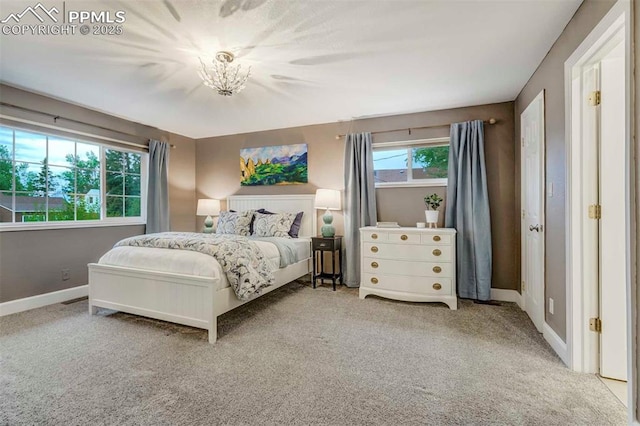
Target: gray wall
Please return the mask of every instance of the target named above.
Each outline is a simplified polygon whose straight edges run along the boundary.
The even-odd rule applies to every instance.
[[[87,263],[95,262],[119,240],[134,235],[144,233],[144,225],[111,227],[6,232],[0,233],[0,303],[87,284]],[[62,269],[69,269],[71,278],[67,281],[62,281]]]
[[[87,263],[94,262],[120,239],[145,232],[143,226],[123,226],[50,230],[0,232],[0,302],[4,302],[87,284]],[[0,84],[0,98],[3,102],[51,113],[135,135],[127,141],[143,143],[152,138],[163,140],[175,145],[175,149],[171,150],[169,166],[169,183],[172,229],[178,231],[195,231],[195,141],[191,139],[67,103]],[[1,113],[52,125],[51,120],[42,116],[21,112],[8,108],[0,108]],[[121,135],[111,132],[101,131],[60,120],[58,126],[122,139]],[[71,280],[61,281],[61,269],[70,269]]]
[[[547,186],[553,182],[554,196],[545,198],[546,230],[545,263],[545,301],[552,297],[555,302],[555,311],[553,315],[546,312],[546,321],[563,340],[566,338],[566,292],[565,201],[566,181],[564,71],[564,63],[613,5],[616,0],[585,0],[575,14],[538,68],[515,101],[515,138],[519,141],[520,133],[519,116],[540,91],[545,90],[546,173]],[[520,195],[520,146],[516,143],[516,193]],[[518,243],[520,240],[520,230],[516,229]],[[516,203],[518,212],[520,208],[519,195]],[[518,244],[517,252],[521,251]]]
[[[492,237],[494,249],[494,271],[492,287],[518,290],[518,260],[515,250],[515,235],[516,217],[514,183],[514,151],[513,102],[502,103],[455,109],[358,120],[351,122],[332,123],[202,139],[196,141],[196,178],[197,198],[213,198],[224,199],[231,194],[288,194],[314,193],[317,188],[343,189],[344,185],[343,159],[344,155],[343,139],[336,140],[335,135],[350,132],[387,130],[401,128],[427,126],[476,119],[497,118],[498,124],[491,126],[487,125],[485,133],[489,192],[492,218]],[[240,148],[287,144],[308,143],[308,169],[309,183],[303,185],[240,187],[239,152]],[[403,225],[414,226],[416,222],[425,220],[423,199],[425,195],[436,192],[443,196],[445,188],[422,187],[418,188],[390,188],[377,190],[379,221],[396,221]],[[374,142],[410,140],[448,136],[449,128],[445,126],[439,128],[389,133],[374,135]],[[338,233],[344,232],[342,212],[336,212],[334,223]],[[198,218],[198,228],[202,226],[203,218]]]

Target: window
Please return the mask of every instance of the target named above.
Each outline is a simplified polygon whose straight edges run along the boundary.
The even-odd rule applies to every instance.
[[[132,222],[143,222],[144,203],[143,198],[145,177],[143,173],[146,154],[110,148],[98,144],[0,126],[0,228],[14,228],[19,224],[26,225],[35,222],[61,223],[78,222],[87,223]]]
[[[449,138],[441,138],[443,139],[425,140],[409,142],[398,142],[375,144],[373,148],[374,174],[376,187],[413,186],[446,186],[447,182],[449,146]]]

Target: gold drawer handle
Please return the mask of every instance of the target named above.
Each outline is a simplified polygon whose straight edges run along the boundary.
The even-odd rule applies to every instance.
[[[405,241],[406,240],[408,239],[408,236],[406,235],[401,235],[401,240]]]
[[[377,239],[378,237],[378,235],[376,234],[372,234],[371,237],[373,239]]]
[[[433,283],[433,288],[436,290],[440,290],[442,287],[443,286],[439,283],[435,283],[434,285]]]
[[[377,262],[372,262],[371,264],[372,268],[378,268],[378,266],[379,266]]]
[[[377,284],[378,283],[378,279],[376,277],[372,277],[371,279],[371,283],[373,284]]]
[[[441,250],[437,249],[433,250],[433,255],[438,256],[440,256],[442,254]]]
[[[371,249],[371,251],[375,253],[378,252],[378,247],[374,246],[372,246]]]
[[[442,271],[441,267],[437,266],[433,267],[433,272],[438,273],[440,273]]]
[[[441,237],[437,235],[433,237],[433,240],[437,242],[437,241],[441,241]]]

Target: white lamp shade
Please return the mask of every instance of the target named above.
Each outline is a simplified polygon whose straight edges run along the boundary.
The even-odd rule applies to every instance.
[[[197,206],[197,216],[215,216],[219,215],[220,211],[220,201],[216,199],[199,199]]]
[[[317,189],[315,197],[315,209],[341,210],[341,195],[340,191],[336,190],[328,189]]]

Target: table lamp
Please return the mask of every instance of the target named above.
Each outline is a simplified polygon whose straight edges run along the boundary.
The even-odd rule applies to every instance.
[[[316,192],[314,205],[315,209],[326,209],[323,219],[324,224],[321,228],[321,233],[323,237],[331,237],[335,236],[335,229],[332,224],[333,220],[333,217],[330,211],[333,210],[341,210],[341,196],[340,191],[329,189],[318,189]]]
[[[216,199],[199,199],[197,206],[197,216],[207,216],[204,222],[204,226],[203,233],[214,233],[214,227],[213,229],[214,222],[211,216],[218,216],[220,212],[220,201]]]

